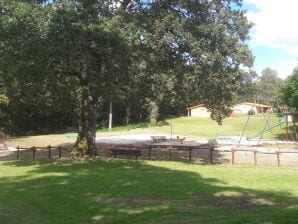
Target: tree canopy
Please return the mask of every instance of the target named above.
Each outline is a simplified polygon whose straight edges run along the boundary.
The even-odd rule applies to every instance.
[[[14,124],[28,116],[28,126],[40,119],[48,118],[64,125],[75,125],[71,121],[78,120],[79,134],[76,145],[76,152],[92,154],[94,148],[96,126],[104,116],[104,106],[112,100],[117,102],[118,117],[124,117],[127,122],[132,118],[136,120],[157,119],[158,115],[163,116],[179,114],[187,105],[200,101],[210,109],[214,118],[220,123],[237,90],[245,73],[243,68],[252,66],[253,58],[246,43],[251,25],[245,17],[241,0],[205,0],[201,1],[187,0],[158,0],[154,1],[110,0],[105,1],[91,0],[64,0],[46,1],[21,0],[17,1],[1,1],[0,6],[0,69],[1,81],[5,87],[2,93],[9,98],[8,114]]]
[[[282,91],[283,85],[283,80],[277,76],[277,72],[274,70],[269,68],[265,68],[262,72],[260,77],[257,79],[256,84],[256,95],[259,100],[270,102],[277,101],[282,102],[283,100],[283,95]]]
[[[287,84],[285,88],[285,101],[287,105],[293,109],[298,110],[298,68],[296,68],[290,76],[288,80]]]

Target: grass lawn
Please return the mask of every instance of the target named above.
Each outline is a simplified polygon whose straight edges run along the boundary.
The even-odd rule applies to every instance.
[[[32,161],[0,162],[0,224],[34,224],[41,223],[45,224],[102,223],[136,224],[192,223],[297,223],[298,217],[298,168],[284,168],[241,166],[206,166],[174,162],[146,161],[112,160],[104,161],[64,161],[48,162]]]
[[[211,118],[189,117],[181,117],[170,120],[166,120],[169,125],[165,126],[154,127],[153,129],[157,131],[167,133],[169,134],[171,130],[171,122],[172,124],[172,132],[179,135],[186,136],[202,137],[213,138],[218,134],[229,135],[238,135],[238,137],[243,130],[248,117],[229,117],[225,118],[222,125],[218,125],[215,121],[211,120]],[[247,137],[255,135],[264,129],[266,121],[264,117],[260,116],[250,117],[246,130],[244,134]],[[281,132],[285,132],[283,125],[281,131],[279,126],[269,131],[264,133],[263,138],[282,137]],[[275,116],[270,118],[269,126],[279,123],[279,118]]]
[[[151,127],[145,127],[145,125],[131,125],[120,127],[116,127],[109,131],[106,129],[97,130],[97,137],[112,135],[135,134],[147,133],[158,134],[171,134],[171,128],[173,135],[177,135],[189,137],[215,138],[218,134],[229,135],[240,135],[248,117],[229,117],[224,120],[222,125],[219,125],[214,121],[209,118],[191,117],[181,117],[165,121],[166,125]],[[70,139],[64,134],[52,134],[50,135],[45,135],[22,137],[12,138],[7,140],[7,145],[16,147],[18,145],[23,147],[55,145],[66,143],[74,142],[75,138]],[[251,117],[247,125],[247,129],[244,133],[246,137],[253,136],[260,132],[265,127],[265,117]],[[264,133],[263,138],[271,139],[273,137],[281,139],[284,139],[285,130],[283,125],[281,130],[279,126],[273,129]],[[279,123],[279,117],[274,116],[270,119],[269,126]]]

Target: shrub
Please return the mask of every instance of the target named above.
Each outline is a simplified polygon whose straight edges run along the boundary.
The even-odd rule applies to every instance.
[[[251,109],[248,111],[248,115],[255,115],[255,111]]]

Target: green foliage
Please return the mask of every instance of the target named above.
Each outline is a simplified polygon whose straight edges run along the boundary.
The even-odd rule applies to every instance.
[[[262,71],[262,75],[257,79],[256,84],[256,99],[257,99],[265,103],[270,104],[270,102],[272,102],[279,101],[281,104],[283,101],[283,96],[282,92],[283,86],[284,83],[282,79],[278,78],[277,73],[277,72],[269,68],[267,68]]]
[[[284,92],[285,101],[288,106],[293,108],[297,110],[298,110],[298,68],[296,68],[293,72],[291,76],[290,76],[286,86]]]
[[[255,102],[255,101],[257,97],[256,83],[257,77],[258,77],[256,72],[252,70],[248,71],[250,72],[243,72],[243,74],[241,78],[240,87],[234,97],[235,105],[236,103],[249,102]]]
[[[255,115],[255,111],[253,110],[249,110],[248,113],[248,115]]]
[[[4,106],[8,106],[9,102],[9,100],[7,96],[3,94],[0,94],[0,105]]]

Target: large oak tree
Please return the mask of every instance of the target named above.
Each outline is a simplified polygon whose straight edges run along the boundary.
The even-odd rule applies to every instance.
[[[95,147],[95,137],[99,102],[104,99],[118,98],[125,102],[129,112],[136,97],[140,103],[139,110],[145,105],[149,108],[153,108],[158,115],[159,107],[166,108],[167,113],[174,108],[191,103],[196,99],[204,103],[212,112],[214,118],[220,123],[226,109],[229,105],[244,73],[242,68],[252,65],[252,57],[245,42],[248,36],[250,26],[241,8],[242,0],[158,0],[154,1],[136,0],[86,0],[20,1],[1,1],[0,6],[1,19],[0,30],[4,35],[0,37],[0,47],[2,55],[0,59],[0,71],[2,76],[20,80],[34,78],[37,88],[42,82],[50,93],[49,84],[55,90],[64,89],[68,96],[75,101],[80,113],[79,118],[79,134],[74,149],[75,153],[92,155]]]

